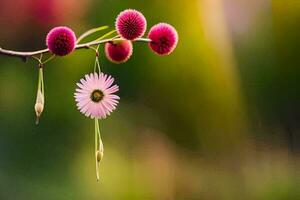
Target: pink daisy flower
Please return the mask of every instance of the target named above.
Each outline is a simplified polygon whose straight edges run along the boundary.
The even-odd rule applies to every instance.
[[[118,105],[119,96],[113,94],[119,90],[119,88],[117,85],[113,85],[114,79],[110,76],[102,73],[101,72],[99,76],[97,73],[92,73],[88,75],[88,74],[77,83],[78,88],[76,89],[75,96],[75,101],[77,102],[77,106],[81,113],[88,117],[102,119],[106,118],[112,111],[116,109],[117,103]]]
[[[152,50],[159,55],[168,55],[173,52],[173,51],[176,47],[178,42],[178,34],[175,28],[172,26],[166,23],[160,23],[155,25],[151,28],[149,32],[148,37],[152,41],[148,44]]]
[[[145,18],[142,13],[136,10],[132,9],[128,9],[123,11],[117,16],[117,17],[115,25],[118,33],[120,35],[124,38],[129,40],[133,40],[135,39],[143,36],[146,30],[147,23]]]
[[[107,58],[112,62],[117,63],[121,63],[125,62],[131,57],[133,50],[132,44],[131,41],[127,40],[122,40],[124,41],[117,41],[109,42],[105,44],[105,53]]]
[[[46,44],[50,51],[54,54],[60,56],[64,56],[70,53],[74,50],[76,43],[76,38],[75,34],[70,28],[62,26],[58,27],[56,27],[50,30],[46,38]]]

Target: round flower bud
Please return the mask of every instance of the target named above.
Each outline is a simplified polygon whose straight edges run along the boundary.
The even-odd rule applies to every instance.
[[[104,155],[103,151],[98,151],[97,150],[96,155],[97,162],[100,162],[102,159]]]
[[[44,109],[44,96],[42,92],[40,91],[42,90],[38,90],[37,95],[36,102],[34,106],[35,111],[37,119],[36,117],[36,124],[40,123],[39,122],[39,119]]]
[[[121,63],[125,62],[131,57],[133,50],[132,44],[131,41],[127,40],[123,40],[121,41],[117,41],[109,42],[105,44],[105,53],[107,58],[112,62],[117,63]]]
[[[104,155],[104,150],[103,143],[100,137],[99,149],[96,151],[96,156],[97,162],[100,162],[102,159]]]
[[[40,117],[43,111],[44,107],[43,103],[39,102],[37,102],[34,107],[35,108],[36,116],[39,117]]]
[[[149,32],[148,37],[151,41],[149,44],[149,46],[153,51],[159,55],[168,55],[173,52],[173,51],[176,47],[178,42],[178,34],[175,28],[172,26],[168,24],[164,23],[160,23],[156,25],[155,25],[151,28]]]
[[[147,23],[145,18],[141,12],[132,9],[129,9],[122,11],[117,17],[115,25],[118,33],[120,35],[124,38],[129,40],[133,40],[135,39],[143,36],[146,30]]]
[[[46,44],[50,51],[54,54],[60,56],[64,56],[70,53],[74,50],[76,43],[76,38],[75,34],[70,28],[62,26],[58,27],[56,27],[50,30],[46,38]]]

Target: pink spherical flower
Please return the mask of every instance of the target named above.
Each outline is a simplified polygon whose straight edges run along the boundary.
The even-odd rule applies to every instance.
[[[158,24],[153,26],[150,30],[148,36],[148,38],[152,40],[149,44],[150,48],[156,53],[159,55],[168,55],[173,52],[173,51],[176,47],[178,42],[178,34],[175,28],[172,26],[168,24],[164,23],[160,23]]]
[[[113,85],[114,79],[112,77],[102,73],[101,72],[99,76],[97,73],[92,73],[88,75],[88,74],[77,83],[78,88],[76,89],[75,96],[75,101],[77,102],[77,106],[81,113],[88,117],[102,119],[106,118],[112,111],[116,109],[117,103],[118,105],[119,96],[113,94],[119,90],[119,88],[117,85]]]
[[[127,40],[123,40],[121,41],[117,41],[109,42],[105,44],[105,53],[107,58],[111,61],[115,63],[121,63],[125,62],[131,57],[133,50],[132,44],[131,41]]]
[[[46,40],[46,44],[50,51],[54,54],[60,56],[64,56],[70,53],[74,50],[76,43],[76,38],[75,34],[70,28],[62,26],[58,27],[56,27],[50,30],[50,31],[47,35]]]
[[[142,13],[138,11],[132,9],[129,9],[122,11],[117,17],[115,25],[118,33],[120,35],[124,38],[129,40],[133,40],[142,36],[143,36],[146,30],[146,26],[147,26],[146,20]]]

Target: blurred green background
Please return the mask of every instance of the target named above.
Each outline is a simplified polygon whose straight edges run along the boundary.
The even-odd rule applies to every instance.
[[[300,61],[299,57],[300,37],[300,0],[294,0],[147,0],[143,1],[137,0],[0,0],[0,44],[2,48],[27,51],[45,48],[45,36],[50,28],[60,25],[68,25],[79,35],[88,29],[104,25],[114,26],[115,18],[119,12],[127,8],[139,9],[147,18],[148,28],[159,22],[168,22],[176,27],[180,38],[178,46],[171,56],[160,57],[151,52],[147,45],[139,43],[134,44],[134,54],[127,63],[119,65],[110,63],[103,54],[103,47],[100,61],[103,71],[114,76],[120,88],[121,101],[116,111],[100,124],[105,153],[101,166],[101,183],[96,183],[94,160],[94,122],[77,111],[73,96],[76,82],[85,74],[93,71],[94,53],[90,50],[80,50],[67,57],[57,58],[47,64],[44,71],[45,91],[45,109],[39,125],[35,125],[34,105],[37,86],[37,64],[34,60],[24,63],[17,58],[0,56],[0,200],[27,199],[59,200],[104,199],[116,199],[199,200],[266,199],[275,200],[300,199],[300,134]]]

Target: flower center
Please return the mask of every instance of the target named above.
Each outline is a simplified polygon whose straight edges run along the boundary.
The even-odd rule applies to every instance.
[[[98,102],[102,100],[104,96],[104,93],[100,90],[94,90],[91,95],[90,97],[92,101],[97,103]]]

